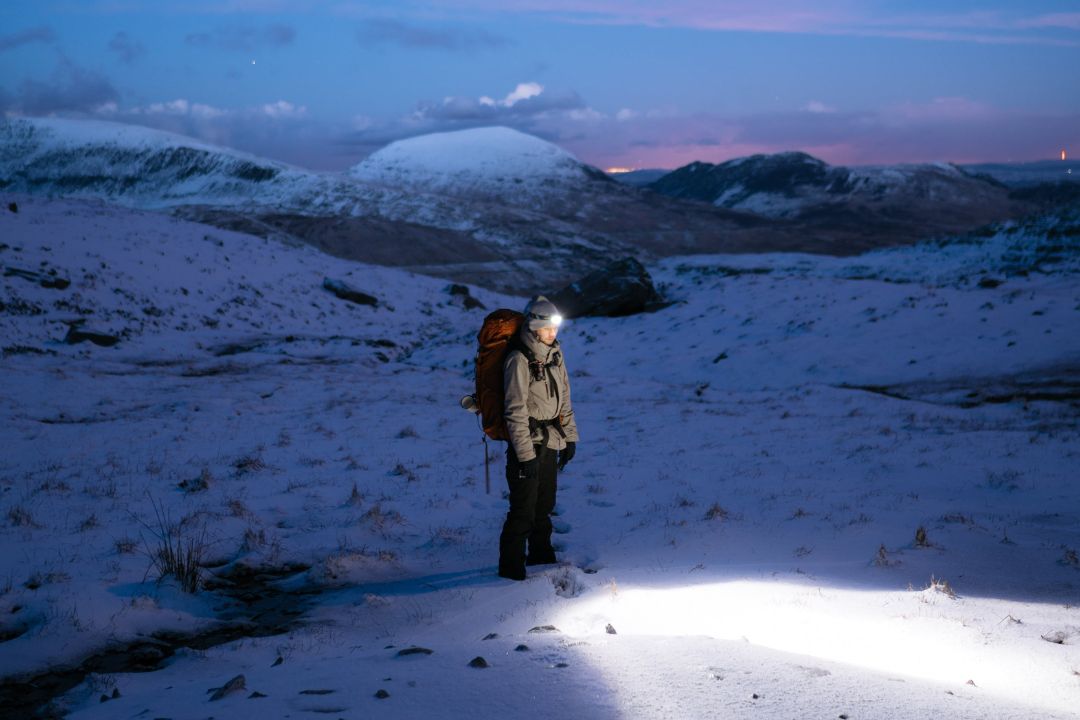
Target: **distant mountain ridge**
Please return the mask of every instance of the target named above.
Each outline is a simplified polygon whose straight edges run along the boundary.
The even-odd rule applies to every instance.
[[[787,152],[771,155],[754,155],[717,164],[695,162],[673,171],[647,187],[667,196],[707,202],[716,206],[752,212],[774,218],[794,218],[806,213],[819,212],[822,207],[857,204],[906,204],[917,203],[966,205],[997,202],[1003,194],[1003,186],[992,178],[971,175],[955,165],[943,164],[852,168],[832,166],[803,152]]]
[[[844,255],[956,233],[1023,214],[1033,203],[1012,200],[1004,187],[948,166],[876,169],[870,173],[831,167],[801,152],[746,158],[715,166],[698,162],[661,178],[653,192],[617,182],[552,144],[508,128],[493,127],[421,136],[389,145],[345,173],[317,173],[164,132],[113,123],[57,119],[7,118],[0,120],[0,191],[98,199],[134,208],[163,210],[184,218],[265,237],[306,242],[335,255],[519,293],[560,286],[622,256],[633,255],[644,261],[666,256],[704,253],[795,252]]]

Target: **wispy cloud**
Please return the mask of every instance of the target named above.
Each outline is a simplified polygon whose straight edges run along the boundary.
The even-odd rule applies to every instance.
[[[1071,13],[1065,13],[1045,14],[1023,19],[1018,23],[1020,27],[1031,28],[1056,28],[1080,31],[1080,12],[1075,12]]]
[[[519,84],[500,101],[487,96],[476,98],[457,96],[447,97],[438,102],[422,102],[409,118],[411,123],[432,125],[444,123],[520,124],[540,116],[562,112],[579,112],[587,109],[585,102],[577,93],[571,91],[549,92],[540,84],[533,82]]]
[[[179,134],[205,142],[248,152],[265,157],[319,169],[340,168],[343,159],[334,157],[335,150],[327,138],[345,131],[310,117],[307,107],[282,99],[257,105],[238,107],[222,107],[188,98],[176,98],[172,100],[129,106],[113,102],[103,104],[80,116],[143,126]]]
[[[145,48],[142,43],[128,36],[126,32],[121,31],[116,33],[107,45],[109,51],[115,53],[119,60],[125,64],[132,65],[143,56],[146,52]]]
[[[357,42],[365,46],[391,44],[409,48],[430,49],[455,52],[468,52],[499,48],[511,44],[509,39],[480,29],[464,28],[431,28],[387,18],[373,18],[362,22],[356,33]]]
[[[117,102],[121,95],[106,76],[79,66],[63,57],[48,80],[26,79],[16,93],[8,97],[6,110],[19,112],[31,115],[46,115],[65,112],[92,112],[105,104]]]
[[[55,40],[55,33],[50,27],[44,26],[39,26],[14,33],[0,35],[0,52],[4,52],[27,44],[36,43],[52,44]]]
[[[552,21],[576,24],[624,25],[662,28],[685,28],[716,31],[882,37],[931,41],[1010,44],[1080,45],[1080,38],[1074,32],[1080,29],[1080,13],[1042,13],[1018,3],[996,3],[986,9],[964,13],[943,11],[922,13],[898,12],[877,2],[848,0],[818,0],[812,4],[797,0],[777,0],[768,4],[743,0],[670,0],[662,3],[651,0],[517,0],[510,4],[498,0],[430,0],[424,7],[441,8],[445,13],[469,11],[480,13],[524,14]]]
[[[247,52],[267,47],[281,47],[289,45],[295,40],[296,32],[293,27],[281,23],[258,28],[250,26],[227,26],[208,32],[190,33],[185,38],[186,44],[195,47]]]

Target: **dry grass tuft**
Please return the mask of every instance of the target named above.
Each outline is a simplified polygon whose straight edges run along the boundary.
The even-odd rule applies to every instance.
[[[958,595],[947,580],[935,578],[933,575],[930,580],[930,584],[927,589],[936,591],[946,596],[951,599],[957,599]]]
[[[151,562],[151,567],[157,571],[159,581],[166,576],[172,576],[184,592],[196,593],[202,586],[201,565],[206,549],[206,541],[204,533],[194,537],[184,538],[176,526],[170,522],[167,514],[163,507],[151,499],[156,519],[156,527],[143,523],[155,538],[153,545],[146,543],[146,550]]]
[[[707,510],[704,516],[705,520],[726,520],[729,516],[729,512],[718,503],[714,502]]]

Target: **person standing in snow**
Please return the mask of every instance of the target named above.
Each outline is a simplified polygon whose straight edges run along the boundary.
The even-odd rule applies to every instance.
[[[557,561],[551,542],[552,526],[550,515],[556,505],[557,475],[575,455],[578,432],[572,408],[568,373],[556,334],[562,320],[555,305],[542,295],[528,302],[520,331],[511,339],[503,367],[505,396],[504,417],[509,437],[506,470],[510,505],[500,538],[499,576],[515,580],[525,580],[526,566],[553,563]]]

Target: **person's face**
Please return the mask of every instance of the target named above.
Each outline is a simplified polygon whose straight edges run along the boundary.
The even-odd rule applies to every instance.
[[[557,331],[557,327],[545,327],[537,330],[536,333],[539,340],[546,345],[552,345],[556,339]]]

